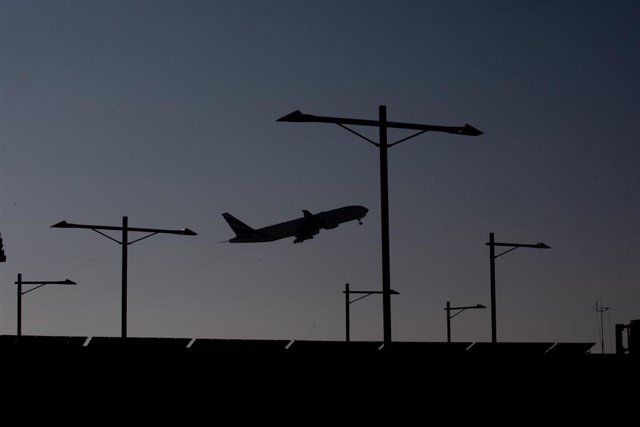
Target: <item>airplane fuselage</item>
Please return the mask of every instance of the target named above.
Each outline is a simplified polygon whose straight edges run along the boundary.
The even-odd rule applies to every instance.
[[[228,214],[222,214],[237,235],[228,242],[238,243],[268,242],[290,237],[295,237],[294,243],[299,243],[305,240],[311,239],[322,229],[329,229],[336,228],[342,223],[354,220],[360,221],[367,214],[368,209],[362,206],[353,205],[314,214],[304,210],[304,217],[272,225],[258,229],[253,229],[247,226]]]

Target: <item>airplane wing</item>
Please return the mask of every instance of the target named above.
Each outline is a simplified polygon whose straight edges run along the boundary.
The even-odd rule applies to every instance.
[[[296,231],[295,236],[293,243],[300,243],[304,241],[309,239],[313,239],[313,236],[317,235],[322,225],[315,216],[311,212],[307,210],[303,210],[302,226]]]

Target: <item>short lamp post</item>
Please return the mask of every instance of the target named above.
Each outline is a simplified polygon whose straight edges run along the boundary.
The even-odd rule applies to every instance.
[[[486,245],[490,247],[490,275],[491,297],[491,321],[492,343],[496,343],[497,341],[496,301],[495,280],[495,259],[512,251],[519,248],[549,249],[551,247],[541,242],[533,244],[511,243],[501,243],[495,242],[494,233],[490,233],[490,238]],[[495,255],[495,247],[505,247],[510,248],[499,254]]]
[[[479,304],[473,306],[451,307],[449,301],[446,301],[446,305],[445,309],[447,313],[447,342],[450,343],[451,341],[451,319],[455,317],[460,314],[466,310],[471,309],[485,309],[486,306]],[[450,314],[452,310],[458,310],[454,314]]]
[[[17,336],[22,336],[22,296],[28,293],[46,285],[76,285],[77,283],[68,279],[60,281],[22,281],[22,274],[18,273],[17,277],[17,281],[15,283],[17,286]],[[25,291],[22,290],[23,285],[31,285],[36,286]]]
[[[187,236],[194,236],[198,234],[187,228],[175,230],[167,229],[137,228],[128,226],[128,216],[123,216],[122,221],[122,226],[109,226],[67,223],[67,221],[62,221],[51,226],[54,228],[66,228],[89,229],[121,245],[122,249],[122,308],[121,337],[127,338],[127,281],[128,259],[128,246],[132,244],[153,236],[157,234],[171,234]],[[117,231],[122,231],[122,239],[118,240],[104,233],[100,230]],[[150,233],[142,237],[129,241],[128,232]]]
[[[346,324],[346,342],[350,342],[350,304],[354,303],[369,296],[373,294],[382,294],[383,291],[350,291],[350,286],[347,282],[345,285],[345,289],[343,292],[345,295],[345,302]],[[360,294],[360,296],[353,300],[349,299],[351,294]],[[394,290],[390,290],[390,295],[397,295],[400,293]]]

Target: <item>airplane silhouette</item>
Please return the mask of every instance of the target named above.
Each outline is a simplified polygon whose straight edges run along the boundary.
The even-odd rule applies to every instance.
[[[234,243],[243,243],[268,242],[295,236],[293,243],[300,243],[308,239],[312,239],[314,235],[318,234],[321,229],[332,229],[338,227],[339,224],[350,221],[357,220],[362,225],[362,218],[367,215],[368,209],[362,206],[348,206],[314,214],[311,213],[307,210],[303,210],[304,217],[257,229],[252,228],[225,211],[222,215],[237,236],[225,242]]]

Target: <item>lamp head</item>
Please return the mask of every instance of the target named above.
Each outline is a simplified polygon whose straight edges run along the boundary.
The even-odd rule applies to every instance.
[[[540,242],[536,244],[537,249],[538,248],[544,249],[548,249],[551,247],[549,246],[544,243]]]
[[[196,236],[197,234],[197,233],[193,231],[188,228],[183,228],[185,229],[182,229],[180,234],[185,235],[192,236]]]
[[[300,110],[297,110],[293,112],[284,116],[279,119],[277,119],[277,121],[286,122],[306,122],[311,121],[312,116],[307,114],[303,114]]]
[[[461,135],[472,136],[478,136],[483,134],[483,132],[476,128],[466,123],[462,130],[461,130],[457,133]]]
[[[55,224],[50,227],[54,228],[69,228],[69,224],[65,221],[61,221],[61,222]]]

